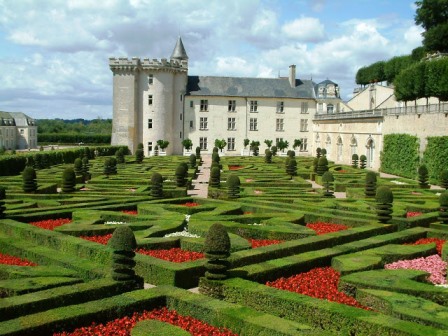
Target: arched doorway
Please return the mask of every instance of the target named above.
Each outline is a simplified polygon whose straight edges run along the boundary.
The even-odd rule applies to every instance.
[[[369,138],[367,142],[366,149],[367,147],[367,167],[372,168],[374,163],[375,155],[375,144],[373,139],[371,138]]]

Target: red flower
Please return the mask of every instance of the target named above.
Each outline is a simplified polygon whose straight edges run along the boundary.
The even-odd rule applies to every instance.
[[[114,336],[118,335],[123,336],[129,336],[136,323],[143,320],[154,319],[172,324],[181,328],[189,332],[193,335],[230,336],[238,336],[225,328],[217,328],[192,317],[179,315],[176,311],[167,309],[166,307],[150,311],[135,312],[131,317],[127,316],[113,320],[105,324],[98,324],[94,323],[89,327],[83,327],[77,329],[71,333],[65,332],[52,334],[55,336],[95,336],[99,335],[104,336]]]
[[[58,219],[53,219],[45,220],[34,222],[30,222],[29,224],[45,229],[50,230],[54,230],[55,227],[61,226],[65,224],[67,224],[71,222],[71,219],[67,218],[62,218]]]
[[[138,211],[136,210],[122,210],[121,212],[126,214],[133,215],[137,215],[138,213]]]
[[[309,223],[305,226],[313,230],[318,234],[316,235],[320,235],[328,233],[335,232],[343,230],[346,230],[351,227],[345,225],[322,222],[317,222],[313,223]]]
[[[238,170],[244,168],[244,166],[238,165],[229,165],[228,168],[229,166],[229,170]]]
[[[10,265],[21,266],[36,266],[38,265],[34,263],[25,259],[21,259],[21,258],[5,254],[0,253],[0,264]]]
[[[422,215],[422,212],[407,212],[406,214],[406,218],[414,217]]]
[[[422,238],[412,243],[407,243],[403,245],[418,245],[423,244],[436,243],[436,248],[439,255],[441,255],[442,251],[443,244],[447,241],[446,240],[438,238]]]
[[[200,205],[199,203],[193,202],[187,202],[183,204],[181,204],[182,206],[191,207],[195,207]]]
[[[204,254],[202,253],[182,250],[181,248],[176,248],[156,250],[149,250],[141,248],[136,250],[137,253],[139,253],[172,262],[182,263],[181,262],[191,261],[204,258]]]
[[[112,232],[111,234],[108,234],[100,236],[80,236],[80,238],[87,240],[105,245],[107,245],[107,244],[109,240],[112,236]]]
[[[322,268],[314,268],[308,272],[299,274],[288,278],[280,278],[274,281],[265,283],[267,286],[298,293],[317,298],[340,303],[368,310],[370,308],[360,305],[354,298],[349,296],[342,292],[338,292],[338,283],[340,278],[340,274],[330,267],[324,267]]]
[[[248,240],[251,244],[252,248],[256,248],[264,246],[266,246],[274,244],[278,244],[284,242],[284,240],[277,240],[259,239],[248,239]]]
[[[249,215],[254,214],[252,212],[248,211],[247,211],[242,214],[244,215]]]

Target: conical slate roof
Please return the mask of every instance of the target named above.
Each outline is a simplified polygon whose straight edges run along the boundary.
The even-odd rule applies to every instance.
[[[171,58],[172,59],[184,60],[188,60],[188,57],[181,38],[180,36],[177,41],[176,45],[172,53]]]

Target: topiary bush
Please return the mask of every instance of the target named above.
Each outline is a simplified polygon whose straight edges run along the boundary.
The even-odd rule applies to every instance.
[[[231,199],[235,199],[240,197],[240,180],[238,176],[234,174],[231,174],[227,179],[228,198]]]
[[[204,244],[204,252],[207,259],[205,266],[206,270],[205,277],[210,280],[222,280],[227,278],[227,274],[230,264],[227,259],[230,255],[230,249],[231,245],[229,236],[225,227],[218,223],[216,223],[211,226],[206,235],[206,238]]]
[[[289,159],[289,161],[287,169],[287,174],[292,178],[297,175],[297,162],[295,158],[293,157]]]
[[[179,164],[176,169],[175,173],[176,181],[176,186],[179,187],[185,187],[187,182],[186,175],[187,177],[187,170],[183,164]]]
[[[265,163],[272,163],[272,153],[268,148],[265,152]]]
[[[39,170],[43,168],[42,163],[42,155],[38,153],[36,155],[35,153],[33,157],[34,161],[34,168],[35,170]]]
[[[272,146],[271,149],[272,156],[276,156],[277,154],[278,149],[277,146]]]
[[[365,169],[366,168],[366,164],[367,158],[365,155],[361,155],[360,158],[360,167],[361,169]]]
[[[220,157],[218,153],[219,152],[213,152],[212,155],[212,162],[217,162],[219,165],[220,161]]]
[[[191,154],[189,157],[189,163],[191,168],[196,168],[196,161],[197,159],[195,154]]]
[[[439,211],[439,216],[438,220],[443,224],[448,224],[448,191],[444,191],[439,197],[440,208]]]
[[[201,149],[198,145],[195,149],[196,157],[200,162],[201,160]]]
[[[115,154],[116,158],[118,164],[122,164],[125,163],[125,159],[124,150],[123,148],[119,148],[116,152]]]
[[[384,224],[388,222],[392,217],[391,215],[393,211],[392,209],[393,205],[393,194],[389,187],[385,186],[381,186],[377,188],[376,197],[377,206],[376,207],[377,216],[379,221]]]
[[[358,162],[359,158],[358,154],[353,154],[352,157],[352,167],[354,168],[358,168]]]
[[[137,246],[136,240],[133,231],[127,226],[120,226],[114,231],[112,236],[107,245],[113,249],[112,262],[112,279],[116,281],[130,281],[135,282],[136,288],[143,288],[143,279],[135,274],[134,268],[136,264],[134,259],[135,255],[134,251]]]
[[[321,157],[322,153],[321,154],[322,149],[319,147],[317,148],[316,149],[316,157],[319,159]]]
[[[112,174],[111,159],[112,158],[106,158],[104,161],[103,170],[103,174],[107,177]]]
[[[4,212],[6,208],[4,199],[6,198],[6,189],[2,186],[0,186],[0,219],[5,218],[5,216]]]
[[[443,188],[447,190],[448,190],[448,170],[444,170],[440,173],[439,180],[439,185]]]
[[[322,176],[327,170],[328,172],[328,161],[326,157],[325,156],[321,156],[318,160],[317,170],[316,172],[318,176]]]
[[[73,192],[75,191],[76,181],[76,175],[73,168],[69,167],[64,170],[62,177],[62,192],[67,193]]]
[[[319,158],[315,157],[313,160],[313,169],[314,173],[317,173],[318,164]]]
[[[209,185],[212,187],[219,188],[220,186],[220,171],[219,167],[216,167],[216,166],[211,169]]]
[[[74,166],[73,166],[76,176],[79,176],[83,175],[83,167],[82,160],[80,158],[76,158],[74,162]]]
[[[143,148],[137,148],[136,152],[135,153],[135,159],[137,163],[141,164],[143,161],[144,157],[144,153]],[[156,156],[156,151],[157,151],[155,148],[155,153],[154,153]]]
[[[91,177],[91,175],[89,171],[90,163],[89,165],[89,160],[87,156],[84,156],[82,160],[82,172],[84,176],[85,179],[90,179]]]
[[[31,193],[36,191],[38,186],[37,183],[37,178],[35,169],[29,166],[25,167],[25,168],[22,173],[23,185],[23,191],[26,193]]]
[[[428,189],[430,187],[428,183],[429,173],[427,168],[426,165],[422,164],[424,165],[420,165],[418,169],[418,173],[419,187],[424,189]]]
[[[151,195],[152,197],[161,198],[163,197],[163,178],[161,174],[159,173],[153,173],[151,179]]]
[[[327,154],[327,150],[324,148],[322,148],[321,151],[322,156],[326,156]]]
[[[333,188],[334,177],[332,173],[328,171],[326,171],[322,176],[322,181],[325,189],[324,194],[325,197],[334,197],[334,193]]]
[[[376,173],[372,171],[368,171],[366,174],[365,179],[365,196],[368,197],[375,197],[376,195],[377,179],[377,175]]]

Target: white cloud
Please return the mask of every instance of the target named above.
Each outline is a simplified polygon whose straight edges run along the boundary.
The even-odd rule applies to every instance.
[[[309,42],[316,43],[325,40],[325,32],[324,25],[317,18],[307,17],[303,17],[290,22],[285,24],[282,28],[282,32],[288,37],[294,39],[301,42]]]

